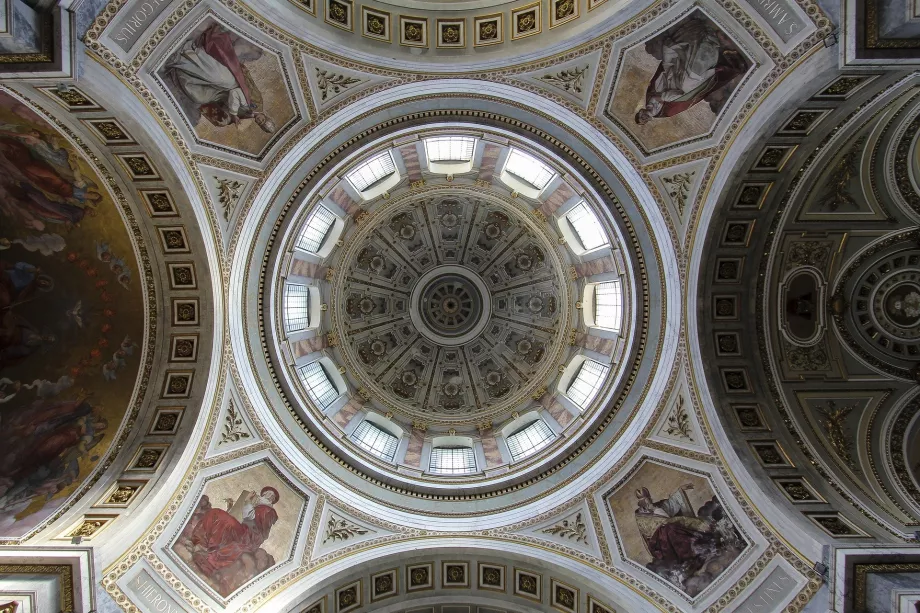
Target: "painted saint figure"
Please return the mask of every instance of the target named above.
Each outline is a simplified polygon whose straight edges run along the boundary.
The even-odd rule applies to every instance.
[[[706,100],[714,114],[724,106],[732,85],[751,65],[731,39],[704,18],[695,15],[646,43],[646,51],[661,62],[646,89],[645,104],[635,115],[636,124],[644,125],[654,118],[672,117],[689,109],[698,103]]]
[[[276,128],[274,122],[262,110],[262,96],[248,72],[245,62],[257,60],[262,54],[261,49],[234,35],[218,24],[213,24],[196,38],[185,42],[180,50],[169,59],[165,68],[176,87],[195,108],[185,108],[194,123],[202,116],[215,126],[235,125],[246,119],[252,119],[264,132],[273,133]]]
[[[236,500],[226,498],[226,510],[212,507],[206,497],[201,498],[204,505],[190,523],[184,536],[190,543],[191,559],[195,565],[218,589],[225,596],[261,572],[274,565],[274,558],[262,549],[262,545],[269,537],[272,526],[278,521],[278,515],[273,505],[278,502],[280,496],[276,488],[267,485],[258,492],[244,490]]]
[[[637,506],[635,513],[635,520],[652,561],[645,566],[694,597],[707,587],[744,549],[745,543],[715,496],[695,512],[687,492],[693,490],[693,485],[688,483],[680,487],[666,498],[655,501],[647,487],[636,489]]]

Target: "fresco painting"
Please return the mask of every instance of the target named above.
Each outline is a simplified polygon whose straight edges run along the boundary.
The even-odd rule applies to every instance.
[[[272,139],[275,133],[296,115],[287,89],[278,57],[255,43],[230,30],[212,18],[208,18],[192,31],[160,68],[158,75],[177,103],[198,137],[205,141],[253,155],[258,155]]]
[[[701,476],[647,461],[630,478],[607,497],[607,506],[621,540],[622,550],[626,557],[646,568],[691,597],[697,596],[718,578],[747,548],[747,543],[713,491],[708,481]]]
[[[753,63],[728,35],[700,11],[695,11],[676,24],[645,42],[627,51],[623,60],[621,75],[606,112],[636,138],[647,152],[707,134],[713,127],[720,113]]]
[[[20,537],[60,508],[105,455],[130,404],[140,362],[144,311],[138,265],[124,224],[102,181],[63,136],[28,107],[0,91],[0,427],[4,438],[0,461],[0,536]]]
[[[263,463],[208,482],[191,515],[171,549],[205,582],[221,596],[226,597],[290,557],[306,498],[284,483],[270,467]]]

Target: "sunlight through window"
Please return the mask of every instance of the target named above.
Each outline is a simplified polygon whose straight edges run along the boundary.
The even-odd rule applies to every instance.
[[[388,462],[393,462],[396,452],[398,444],[398,439],[394,436],[378,427],[368,420],[364,420],[356,429],[353,434],[353,438],[358,445],[370,453]]]
[[[506,441],[512,457],[512,461],[517,461],[527,457],[538,451],[550,443],[554,439],[554,434],[547,424],[542,420],[537,420],[522,429],[507,437]]]
[[[573,402],[583,409],[587,407],[597,394],[606,376],[609,371],[609,367],[592,360],[585,360],[580,369],[577,375],[567,389],[566,394]]]
[[[542,190],[555,177],[555,172],[534,157],[516,149],[512,149],[505,165],[505,170],[514,177],[529,184],[538,190]]]
[[[363,192],[384,180],[395,172],[395,165],[390,152],[385,152],[372,158],[348,174],[347,177],[358,192]]]

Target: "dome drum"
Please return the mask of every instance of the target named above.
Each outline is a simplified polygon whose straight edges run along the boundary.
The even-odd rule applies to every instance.
[[[471,172],[464,175],[445,175],[427,159],[429,135],[448,141],[443,128],[400,139],[393,146],[368,150],[336,175],[343,178],[327,183],[326,195],[304,209],[290,231],[285,285],[298,278],[318,292],[326,310],[307,329],[286,337],[295,366],[323,358],[338,366],[347,388],[330,404],[318,408],[295,376],[292,387],[308,418],[330,429],[331,439],[379,470],[414,480],[471,483],[528,470],[575,441],[587,424],[596,421],[614,389],[629,336],[630,283],[607,212],[595,204],[590,192],[525,142],[511,142],[462,127],[453,132],[474,141],[467,152]],[[441,439],[468,440],[463,457],[476,467],[455,473],[429,473],[429,458],[446,454]],[[351,175],[385,153],[390,157],[394,174],[375,179],[388,185],[388,191],[364,200],[374,185],[351,181]],[[529,453],[515,455],[507,440],[537,422],[543,434]],[[393,454],[379,455],[354,437],[367,436],[366,420],[373,420],[374,436],[395,437]],[[329,211],[335,219],[325,221],[328,231],[304,251],[297,238],[316,229],[315,219]],[[533,181],[533,198],[514,189],[523,180]],[[516,182],[503,181],[513,160]],[[478,179],[487,164],[495,180]],[[590,322],[581,312],[587,300]]]

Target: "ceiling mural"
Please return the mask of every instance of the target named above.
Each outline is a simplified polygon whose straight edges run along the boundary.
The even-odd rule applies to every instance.
[[[256,157],[287,128],[296,114],[288,88],[288,79],[278,54],[243,36],[210,15],[205,17],[177,43],[174,50],[165,59],[156,73],[160,82],[178,106],[184,119],[200,140]]]
[[[698,475],[647,461],[611,492],[606,501],[608,511],[617,531],[619,544],[625,557],[639,564],[694,599],[707,588],[748,548],[748,543],[706,479]]]
[[[0,255],[2,274],[0,353],[2,411],[0,418],[9,437],[4,449],[0,501],[3,518],[0,535],[20,537],[54,513],[93,471],[110,447],[130,406],[143,357],[145,307],[141,287],[145,279],[123,220],[106,189],[104,181],[60,132],[15,97],[0,91],[3,204],[0,213],[4,221]]]
[[[709,133],[753,63],[744,50],[715,22],[703,11],[696,9],[668,28],[627,51],[621,63],[618,80],[612,91],[606,112],[628,133],[634,137],[645,151],[652,151]]]
[[[222,597],[227,598],[255,578],[291,556],[306,498],[304,494],[294,489],[266,464],[262,463],[208,481],[171,549],[208,587]]]
[[[0,220],[0,423],[9,440],[0,460],[0,541],[0,601],[20,610],[177,611],[583,613],[855,610],[856,603],[897,599],[904,611],[920,601],[913,587],[920,510],[920,367],[920,261],[916,225],[920,217],[920,99],[912,16],[854,26],[850,13],[825,0],[596,2],[592,0],[454,3],[421,0],[408,8],[382,1],[310,0],[96,1],[57,6],[13,0],[0,25],[14,44],[0,43]],[[5,590],[27,574],[53,591]],[[72,570],[55,576],[49,559]]]

